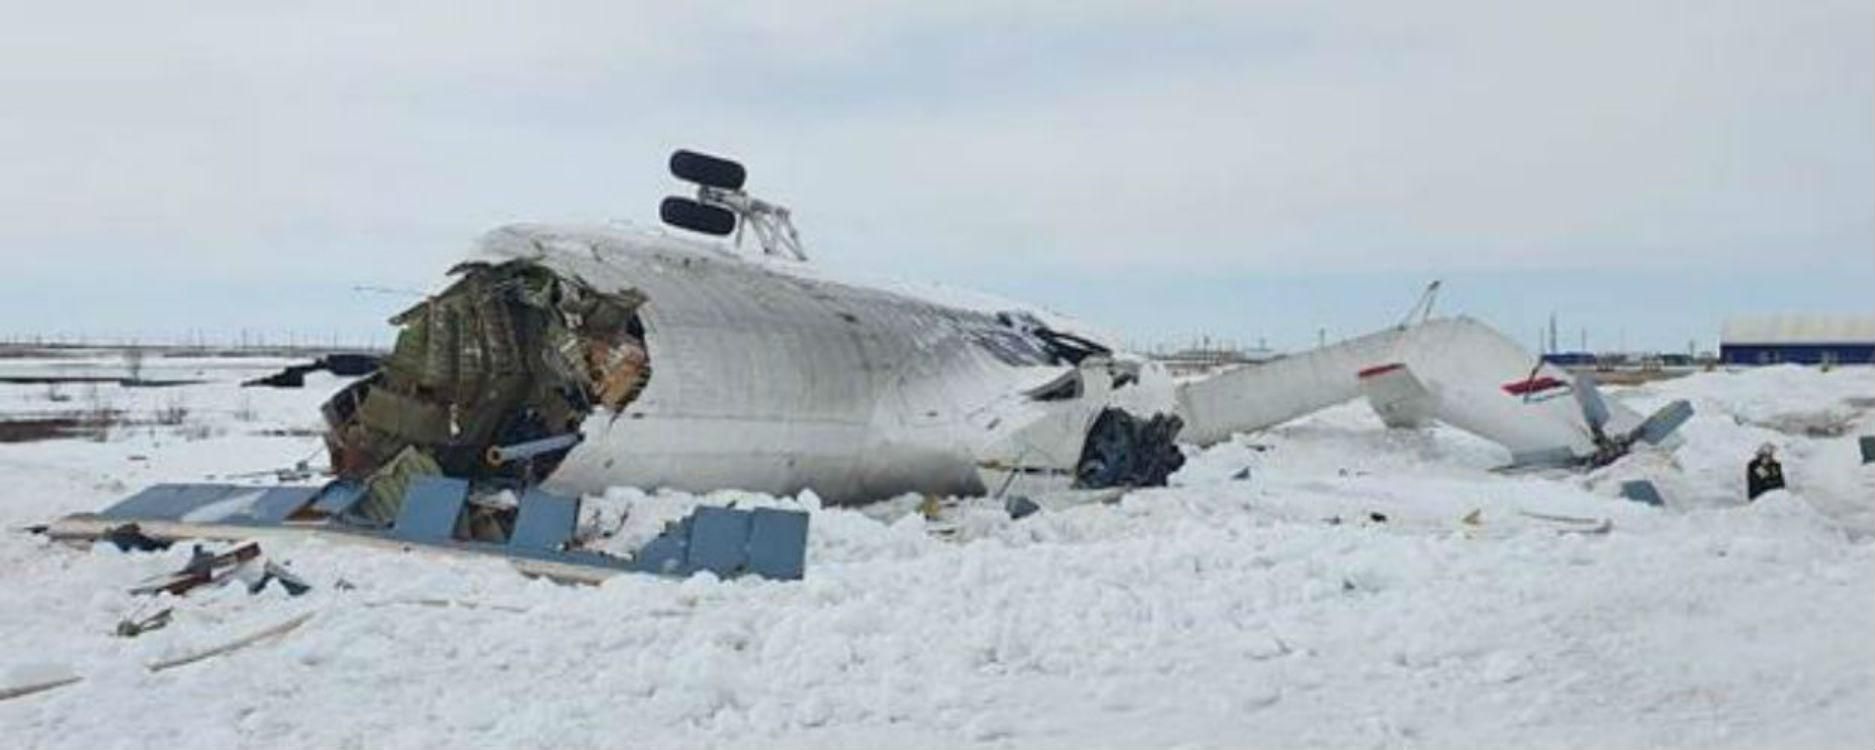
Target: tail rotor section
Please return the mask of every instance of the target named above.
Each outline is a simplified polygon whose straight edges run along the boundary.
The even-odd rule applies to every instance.
[[[1611,413],[1594,377],[1584,374],[1576,376],[1573,390],[1585,423],[1596,447],[1595,452],[1585,459],[1593,467],[1604,466],[1627,454],[1638,441],[1652,446],[1662,444],[1695,413],[1690,403],[1684,399],[1672,401],[1629,430],[1611,435],[1606,432]]]

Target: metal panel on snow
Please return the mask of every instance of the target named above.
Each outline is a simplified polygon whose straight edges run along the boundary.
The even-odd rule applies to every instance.
[[[579,499],[546,492],[536,488],[527,490],[520,499],[516,522],[509,539],[510,546],[538,550],[561,550],[574,533],[580,504]]]
[[[1633,501],[1654,506],[1663,506],[1664,502],[1656,487],[1652,482],[1645,480],[1632,480],[1623,482],[1620,487],[1620,496]]]
[[[364,494],[365,487],[361,482],[340,479],[329,483],[321,492],[311,507],[313,510],[328,516],[337,516],[350,509]]]
[[[690,542],[688,546],[688,566],[691,571],[708,570],[721,577],[726,578],[741,573],[748,563],[747,546],[751,524],[750,513],[732,509],[712,507],[698,507],[690,521]]]
[[[786,580],[802,579],[804,572],[804,553],[808,528],[809,517],[806,513],[765,508],[759,508],[752,511],[751,527],[747,541],[748,570],[766,578]]]
[[[394,536],[411,541],[430,543],[449,541],[467,498],[468,484],[465,480],[433,475],[415,477],[410,481],[393,530]]]
[[[291,486],[269,487],[222,484],[161,484],[146,489],[102,511],[100,516],[130,520],[161,520],[194,523],[261,525],[278,524],[311,500],[320,488]]]

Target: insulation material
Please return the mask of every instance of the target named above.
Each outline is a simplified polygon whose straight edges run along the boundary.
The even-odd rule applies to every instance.
[[[633,290],[602,294],[575,277],[560,275],[534,262],[516,260],[497,264],[467,263],[454,269],[462,277],[444,291],[391,319],[402,328],[394,349],[378,375],[342,391],[325,408],[334,466],[342,476],[357,478],[369,474],[412,446],[432,458],[443,473],[461,477],[508,476],[525,480],[545,474],[564,455],[564,451],[521,462],[496,464],[485,461],[491,447],[574,433],[598,401],[615,411],[634,399],[648,379],[650,370],[635,312],[645,299]]]

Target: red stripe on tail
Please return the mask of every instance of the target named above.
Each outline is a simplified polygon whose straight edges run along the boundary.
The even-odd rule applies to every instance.
[[[1502,389],[1512,395],[1521,396],[1545,391],[1566,386],[1565,382],[1549,376],[1530,378],[1503,384]]]

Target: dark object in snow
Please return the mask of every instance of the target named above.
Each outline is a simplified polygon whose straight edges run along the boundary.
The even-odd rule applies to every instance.
[[[1859,446],[1863,464],[1875,463],[1875,435],[1859,436]]]
[[[356,353],[332,353],[305,364],[291,365],[274,374],[241,383],[244,387],[259,386],[282,388],[300,388],[304,386],[304,376],[310,372],[327,371],[342,377],[356,377],[370,374],[378,369],[381,360],[375,355]]]
[[[310,584],[296,574],[270,560],[265,565],[261,575],[256,581],[249,585],[249,594],[257,594],[264,590],[268,583],[277,581],[288,594],[295,597],[302,595],[312,588]]]
[[[1106,408],[1096,418],[1088,433],[1078,462],[1073,486],[1077,489],[1097,489],[1111,487],[1144,487],[1165,486],[1168,477],[1182,466],[1185,459],[1174,441],[1184,422],[1175,415],[1161,414],[1142,420],[1118,408]]]
[[[357,377],[367,375],[376,370],[380,364],[380,359],[377,355],[358,353],[332,353],[326,355],[319,360],[326,370],[337,376],[346,377]]]
[[[1619,492],[1621,497],[1633,501],[1653,506],[1664,506],[1662,497],[1653,483],[1646,480],[1631,480],[1622,482]]]
[[[1252,467],[1246,466],[1231,475],[1230,479],[1238,481],[1242,481],[1249,480],[1252,475]]]
[[[158,551],[169,548],[171,542],[155,539],[143,534],[137,524],[130,523],[111,528],[101,539],[111,543],[123,552],[136,551]],[[39,527],[38,533],[44,533],[48,527]]]
[[[165,608],[160,611],[146,618],[138,620],[127,617],[118,623],[115,630],[115,635],[122,637],[134,637],[143,633],[163,628],[170,623],[174,608]]]
[[[4,701],[35,694],[78,683],[84,679],[80,676],[73,675],[26,685],[0,688],[0,701]]]
[[[1386,523],[1389,519],[1385,514],[1378,512],[1370,512],[1368,515],[1370,521],[1378,523]]]
[[[1010,496],[1005,502],[1005,510],[1013,520],[1019,520],[1035,513],[1040,510],[1040,506],[1029,498],[1020,496]]]
[[[1753,500],[1768,491],[1785,488],[1786,484],[1780,463],[1775,459],[1773,447],[1767,442],[1747,465],[1747,479],[1748,501]]]
[[[132,595],[153,595],[159,593],[181,595],[203,585],[225,581],[244,563],[259,557],[260,549],[258,543],[248,542],[222,553],[209,553],[200,545],[194,545],[190,559],[180,571],[148,580],[129,590]]]
[[[264,377],[241,383],[243,387],[263,386],[277,388],[303,388],[305,374],[315,368],[310,365],[292,365],[277,373]]]

